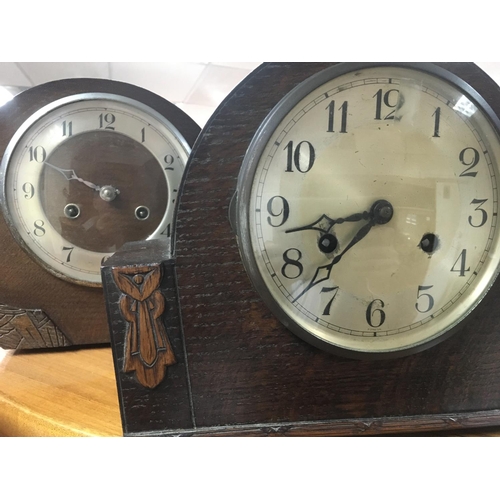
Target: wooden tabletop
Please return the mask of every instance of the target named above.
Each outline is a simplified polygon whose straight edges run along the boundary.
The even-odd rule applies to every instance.
[[[0,436],[122,436],[122,430],[111,349],[107,347],[95,347],[70,350],[27,352],[19,352],[0,350]],[[500,436],[500,428],[480,428],[468,430],[428,434],[438,436]]]
[[[108,347],[47,352],[28,352],[20,353],[0,349],[0,436],[122,436],[122,431],[111,349]]]

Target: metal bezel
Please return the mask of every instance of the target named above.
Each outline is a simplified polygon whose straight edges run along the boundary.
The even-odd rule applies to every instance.
[[[482,110],[500,140],[500,120],[485,99],[465,81],[449,71],[431,63],[340,63],[317,73],[306,79],[281,99],[264,120],[255,133],[249,145],[242,163],[237,181],[236,196],[231,208],[232,225],[235,229],[240,254],[245,268],[254,287],[271,311],[286,328],[310,344],[332,353],[356,359],[384,359],[401,357],[422,351],[444,340],[457,331],[462,323],[478,305],[494,283],[500,271],[499,263],[489,282],[476,301],[466,312],[447,328],[426,340],[400,349],[373,351],[352,350],[324,341],[301,327],[277,303],[268,289],[260,273],[253,253],[250,232],[250,220],[249,207],[254,176],[263,151],[275,129],[297,103],[317,88],[331,80],[349,72],[376,67],[396,67],[420,71],[436,77],[457,88]]]
[[[8,227],[16,242],[31,258],[47,271],[59,278],[69,282],[90,287],[102,287],[102,283],[76,279],[60,272],[53,268],[30,249],[19,232],[7,203],[6,182],[11,158],[18,144],[33,125],[45,116],[57,109],[77,102],[105,100],[122,104],[139,110],[152,117],[165,126],[182,148],[188,159],[191,152],[191,148],[179,130],[164,116],[151,107],[140,101],[123,95],[106,92],[84,92],[60,98],[42,107],[28,117],[16,131],[10,140],[5,151],[0,164],[0,207]],[[167,220],[175,215],[175,206],[169,203],[161,223],[155,232],[146,239],[157,239]],[[167,185],[170,183],[166,176]],[[172,186],[168,186],[169,192]]]

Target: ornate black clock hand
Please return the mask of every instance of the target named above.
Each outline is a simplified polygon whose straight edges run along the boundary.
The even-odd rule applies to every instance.
[[[357,222],[363,220],[368,220],[370,217],[370,212],[365,211],[363,212],[350,215],[344,218],[333,219],[324,214],[318,219],[314,222],[308,225],[290,229],[285,231],[285,233],[289,233],[296,232],[304,230],[316,230],[321,232],[325,234],[329,232],[333,226],[337,224],[341,224],[345,222]],[[327,223],[325,225],[328,229],[324,229],[320,224],[323,222]]]
[[[333,266],[339,262],[348,250],[349,250],[367,236],[367,235],[373,226],[385,224],[391,220],[393,215],[393,207],[387,200],[377,200],[372,206],[369,212],[364,212],[369,214],[370,221],[359,230],[350,242],[341,253],[334,257],[331,263],[325,266],[318,267],[312,279],[306,287],[292,302],[296,301],[310,289],[320,283],[329,279]],[[320,273],[324,275],[318,280]]]
[[[344,250],[339,254],[327,265],[318,267],[312,279],[309,283],[298,296],[294,298],[292,302],[296,301],[303,295],[313,287],[320,283],[329,279],[333,266],[338,263],[346,252],[365,237],[373,226],[376,224],[372,218],[369,223],[362,227],[356,234]],[[322,277],[318,279],[321,273]]]

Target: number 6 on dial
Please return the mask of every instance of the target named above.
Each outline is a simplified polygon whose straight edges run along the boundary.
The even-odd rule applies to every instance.
[[[347,356],[380,358],[401,356],[425,349],[450,335],[484,297],[497,275],[500,258],[500,236],[497,219],[500,182],[500,121],[482,96],[452,73],[434,64],[393,63],[341,63],[314,74],[284,96],[259,127],[243,160],[238,179],[234,216],[242,260],[254,285],[273,312],[294,333],[317,347]],[[321,296],[332,293],[326,304]]]

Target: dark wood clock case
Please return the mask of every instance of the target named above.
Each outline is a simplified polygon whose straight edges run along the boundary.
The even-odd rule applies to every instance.
[[[242,160],[249,144],[260,124],[280,99],[303,80],[334,63],[268,63],[259,67],[232,92],[214,113],[195,144],[188,166],[177,219],[175,257],[168,252],[144,261],[162,269],[165,300],[165,322],[176,363],[167,367],[164,378],[152,389],[139,382],[134,372],[124,372],[125,335],[130,329],[117,309],[120,295],[115,283],[109,286],[110,320],[114,326],[113,344],[124,430],[125,435],[359,435],[453,429],[500,424],[500,285],[498,281],[456,334],[429,350],[398,359],[370,361],[341,358],[313,347],[293,335],[272,315],[252,286],[242,264],[235,237],[228,220],[228,213]],[[441,63],[442,67],[456,74],[479,92],[500,116],[500,90],[476,65],[465,63]]]

